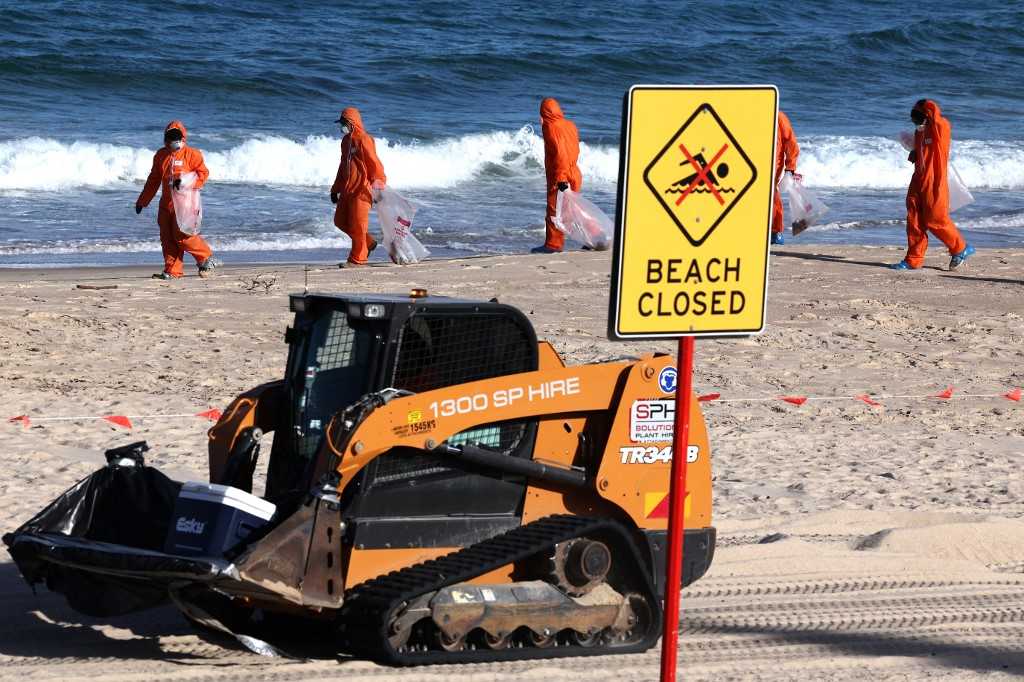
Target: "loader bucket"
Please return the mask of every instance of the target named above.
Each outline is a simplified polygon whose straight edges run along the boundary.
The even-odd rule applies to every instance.
[[[182,608],[184,591],[195,594],[211,587],[223,594],[316,608],[335,608],[341,604],[341,589],[335,590],[329,576],[306,570],[308,562],[317,567],[328,564],[324,552],[331,552],[325,528],[341,527],[337,499],[332,491],[312,492],[295,512],[219,556],[185,556],[163,551],[181,485],[138,460],[114,457],[110,464],[75,484],[17,530],[2,537],[23,577],[31,586],[43,582],[50,590],[63,594],[73,609],[97,617],[120,615],[151,608],[172,600]],[[317,560],[307,562],[311,552]]]

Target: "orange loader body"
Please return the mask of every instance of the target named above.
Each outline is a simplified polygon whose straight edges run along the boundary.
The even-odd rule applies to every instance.
[[[624,361],[566,367],[549,342],[538,341],[526,316],[508,305],[430,297],[310,295],[292,296],[295,324],[288,330],[289,356],[285,379],[258,386],[235,399],[209,433],[209,482],[252,494],[262,434],[275,432],[262,497],[277,506],[274,520],[224,553],[156,558],[136,546],[74,545],[28,525],[5,539],[28,580],[59,584],[68,570],[101,573],[111,595],[119,591],[118,576],[148,583],[156,598],[163,589],[192,621],[250,635],[277,618],[301,618],[318,625],[347,652],[398,665],[637,652],[657,643],[664,589],[664,578],[674,411],[673,358],[658,353]],[[710,447],[698,401],[692,400],[686,505],[683,585],[702,577],[714,556]]]

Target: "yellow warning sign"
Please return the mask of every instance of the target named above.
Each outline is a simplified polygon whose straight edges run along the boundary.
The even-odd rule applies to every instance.
[[[763,331],[771,210],[774,187],[775,132],[778,95],[775,86],[634,86],[626,95],[626,115],[621,146],[622,158],[609,320],[609,337],[613,339],[696,335],[736,335]]]

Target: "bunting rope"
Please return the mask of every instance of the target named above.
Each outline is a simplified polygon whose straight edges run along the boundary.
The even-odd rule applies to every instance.
[[[864,394],[845,396],[781,395],[754,397],[723,397],[721,393],[715,392],[698,395],[697,400],[702,403],[750,403],[782,401],[797,406],[810,402],[842,402],[857,401],[876,408],[884,407],[884,401],[897,400],[939,400],[1001,398],[1015,402],[1022,402],[1022,388],[1018,387],[1002,393],[957,393],[955,386],[950,386],[938,393],[913,395],[891,394]],[[214,407],[204,411],[193,413],[164,413],[133,415],[120,415],[36,416],[27,414],[10,417],[7,422],[28,428],[34,423],[57,422],[80,422],[101,420],[129,430],[133,429],[133,421],[199,418],[215,422],[221,418],[222,412]]]
[[[1004,393],[963,393],[957,394],[954,386],[949,386],[944,391],[934,394],[912,395],[884,394],[864,394],[849,396],[822,396],[782,395],[766,397],[755,397],[723,398],[720,393],[710,393],[697,396],[698,402],[762,402],[783,401],[798,406],[810,401],[832,402],[837,401],[859,401],[873,407],[884,407],[882,400],[917,400],[932,399],[947,400],[969,398],[1001,398],[1020,403],[1022,396],[1022,389],[1018,387]]]
[[[222,412],[214,407],[204,411],[196,413],[176,413],[137,415],[116,415],[112,414],[102,415],[68,416],[40,416],[20,415],[8,418],[8,423],[19,423],[25,428],[30,427],[32,423],[45,422],[66,422],[103,420],[129,430],[133,428],[132,420],[155,420],[189,418],[200,418],[216,422],[222,417]]]

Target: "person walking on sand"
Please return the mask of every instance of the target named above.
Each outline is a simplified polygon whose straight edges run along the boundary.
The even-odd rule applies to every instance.
[[[791,174],[794,180],[800,180],[801,176],[796,171],[800,149],[789,118],[785,113],[780,110],[778,116],[775,169],[774,179],[777,187],[782,177],[783,172]],[[774,191],[774,197],[771,230],[771,245],[784,245],[784,222],[783,205],[779,191]]]
[[[334,225],[349,236],[352,243],[346,263],[353,265],[365,265],[369,254],[377,247],[377,241],[368,234],[369,210],[375,199],[376,192],[387,183],[383,166],[376,154],[374,139],[365,130],[359,110],[349,106],[342,111],[338,120],[343,137],[341,144],[341,157],[335,180],[330,191],[331,202],[335,204]]]
[[[908,251],[903,260],[888,267],[897,270],[908,270],[921,268],[928,245],[928,230],[938,237],[947,247],[951,256],[948,270],[957,270],[977,250],[966,242],[949,215],[949,198],[947,173],[951,138],[951,124],[941,113],[938,103],[928,99],[917,100],[911,112],[911,119],[915,126],[914,145],[907,159],[914,164],[914,171],[906,198]]]
[[[174,210],[172,188],[177,189],[181,184],[181,177],[188,173],[195,173],[194,190],[201,188],[209,175],[202,154],[199,150],[186,145],[187,131],[182,121],[174,120],[166,126],[164,134],[164,146],[154,154],[152,167],[144,187],[135,204],[135,211],[138,215],[153,199],[158,188],[162,188],[157,218],[164,261],[164,270],[152,277],[167,280],[183,277],[183,258],[185,253],[191,254],[196,260],[200,277],[207,277],[218,263],[212,256],[212,251],[204,239],[197,234],[187,235],[179,229]]]
[[[579,155],[579,135],[576,125],[565,117],[558,102],[553,98],[547,98],[542,101],[540,108],[545,155],[545,170],[547,190],[546,219],[545,217],[546,239],[544,244],[531,249],[531,253],[540,253],[545,254],[562,252],[564,245],[564,234],[556,228],[553,221],[556,211],[558,192],[570,189],[578,192],[582,185],[582,175],[577,164]]]

